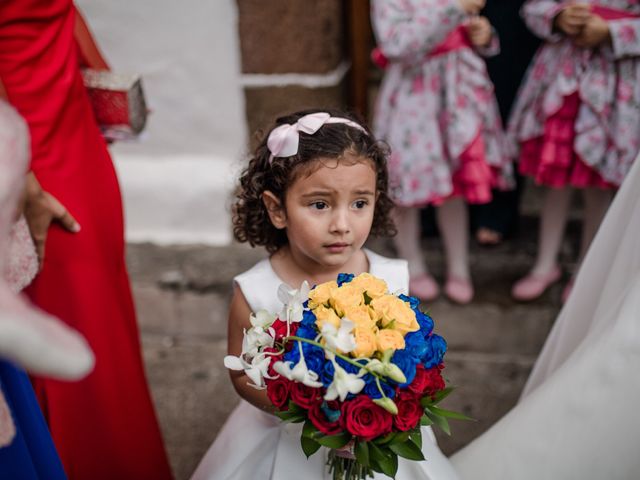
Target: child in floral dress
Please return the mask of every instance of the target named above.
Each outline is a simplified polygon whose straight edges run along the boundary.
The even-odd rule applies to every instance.
[[[443,239],[447,259],[445,292],[449,298],[459,303],[468,303],[474,297],[468,262],[468,216],[466,203],[488,203],[491,199],[491,188],[508,189],[512,184],[512,167],[508,157],[492,84],[481,55],[495,54],[498,50],[497,40],[488,21],[476,15],[484,5],[484,0],[373,0],[372,5],[372,20],[379,48],[388,62],[377,105],[374,126],[375,134],[388,142],[392,150],[389,164],[391,193],[397,206],[396,221],[399,233],[395,240],[399,255],[408,259],[411,273],[410,292],[426,301],[438,296],[439,287],[425,266],[420,246],[419,208],[431,204],[437,206],[438,225]]]
[[[548,286],[560,279],[561,273],[557,260],[573,189],[579,189],[583,191],[585,211],[579,260],[583,257],[607,209],[615,189],[621,184],[640,149],[640,30],[640,2],[636,0],[603,0],[578,3],[552,0],[528,0],[523,7],[523,16],[530,29],[546,41],[534,59],[509,123],[509,135],[519,153],[521,173],[533,178],[537,184],[549,187],[543,203],[537,260],[530,273],[513,286],[512,295],[519,300],[531,300],[541,295]],[[573,282],[569,281],[563,293],[563,301],[568,296]]]

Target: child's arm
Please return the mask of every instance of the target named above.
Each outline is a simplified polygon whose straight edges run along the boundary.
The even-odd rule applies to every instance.
[[[447,35],[465,19],[466,13],[457,0],[438,1],[432,0],[415,1],[412,9],[406,0],[373,0],[371,6],[371,13],[373,28],[379,46],[386,57],[390,59],[399,59],[427,53],[445,39]]]
[[[640,18],[626,18],[628,19],[608,20],[609,33],[615,58],[620,58],[634,56],[640,56]]]
[[[251,310],[246,300],[239,287],[235,286],[230,308],[228,322],[228,355],[239,356],[242,352],[243,330],[251,328],[250,319]],[[272,405],[266,394],[266,390],[258,390],[248,385],[249,379],[243,371],[239,371],[229,370],[230,377],[233,385],[236,391],[242,398],[258,408],[267,411],[272,410]]]
[[[584,23],[588,15],[588,8],[583,5],[567,5],[566,3],[555,0],[528,0],[522,7],[521,14],[525,22],[529,28],[534,34],[543,39],[550,42],[557,42],[564,38],[563,33],[570,36],[578,33],[580,29],[580,22]],[[561,14],[567,16],[567,22],[560,25],[557,22]]]
[[[467,24],[466,27],[469,38],[477,53],[484,57],[490,57],[498,55],[500,52],[500,42],[496,30],[493,29],[487,18],[482,16],[472,17]]]

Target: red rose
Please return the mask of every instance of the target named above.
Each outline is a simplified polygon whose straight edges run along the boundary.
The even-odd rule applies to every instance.
[[[287,323],[277,318],[274,323],[270,326],[275,330],[275,335],[274,337],[276,341],[278,341],[287,336],[287,333],[290,335],[295,335],[299,325],[298,323],[292,323],[289,327],[289,332],[287,332],[287,327]]]
[[[321,401],[322,397],[322,392],[320,388],[313,388],[297,382],[293,382],[291,389],[291,400],[298,405],[306,409],[310,409],[312,406]]]
[[[395,402],[398,408],[398,413],[393,417],[393,421],[396,428],[401,431],[411,430],[417,426],[424,412],[423,408],[420,404],[418,399],[410,392],[404,391],[398,393],[395,398]]]
[[[323,408],[323,402],[317,402],[308,410],[308,418],[318,430],[326,435],[334,435],[342,432],[343,429],[339,417],[333,423],[328,419]],[[336,411],[337,414],[340,415],[339,405],[325,405],[325,407]]]
[[[286,410],[289,398],[292,382],[281,376],[274,379],[266,379],[267,391],[267,395],[272,404],[279,410]]]
[[[419,364],[416,369],[416,374],[414,380],[407,388],[410,391],[420,396],[432,396],[437,392],[445,388],[445,383],[440,374],[440,370],[444,367],[440,365],[427,370],[422,364]]]
[[[393,422],[391,414],[377,405],[366,395],[360,395],[354,399],[343,404],[342,408],[341,421],[344,428],[350,433],[361,438],[366,441],[372,440],[377,437],[391,432]]]

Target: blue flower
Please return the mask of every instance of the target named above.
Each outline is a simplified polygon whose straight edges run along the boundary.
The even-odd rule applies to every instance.
[[[410,352],[405,349],[395,351],[391,359],[392,363],[398,366],[405,376],[406,378],[406,383],[400,385],[401,387],[409,385],[414,379],[416,374],[416,367],[419,360],[413,357]]]
[[[310,325],[301,323],[299,327],[296,331],[296,336],[307,339],[313,340],[317,337],[318,333],[317,329],[316,329],[315,325]]]
[[[302,325],[310,327],[314,327],[316,323],[316,317],[314,313],[312,311],[308,310],[304,310],[303,313],[303,317],[301,322],[301,326]]]
[[[292,362],[292,366],[297,364],[300,359],[300,349],[299,345],[301,342],[303,352],[305,357],[305,361],[308,362],[308,358],[312,356],[320,356],[324,359],[324,350],[321,348],[314,345],[308,344],[310,343],[295,341],[290,351],[286,352],[283,357],[283,361],[288,362]]]
[[[405,294],[400,294],[398,297],[402,300],[409,303],[411,308],[411,309],[415,310],[418,308],[420,301],[416,297],[404,295]]]
[[[444,355],[447,349],[446,341],[440,336],[436,334],[433,334],[426,338],[427,350],[422,360],[426,370],[442,363]]]
[[[426,353],[428,348],[426,342],[425,337],[421,331],[408,333],[405,337],[405,348],[417,361],[421,361]]]
[[[325,364],[327,361],[323,350],[314,346],[310,346],[313,347],[304,351],[305,355],[305,361],[308,369],[313,371],[319,375],[320,377],[324,371]]]
[[[413,309],[416,314],[416,319],[420,327],[420,330],[424,337],[430,335],[434,327],[434,322],[432,318],[428,315],[422,312],[418,309]]]
[[[337,278],[337,282],[338,286],[340,286],[345,283],[348,283],[352,281],[354,277],[354,274],[340,273]]]
[[[382,395],[378,387],[374,376],[368,373],[363,379],[366,383],[365,387],[363,391],[366,395],[373,399],[382,398]],[[396,392],[394,387],[389,383],[384,381],[380,381],[380,385],[386,397],[390,398],[394,398]]]

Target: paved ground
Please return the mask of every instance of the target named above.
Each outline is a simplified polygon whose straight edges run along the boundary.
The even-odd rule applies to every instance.
[[[229,383],[222,362],[226,347],[226,314],[232,276],[250,267],[263,253],[241,246],[219,247],[159,247],[148,244],[131,244],[127,254],[138,310],[148,376],[174,472],[178,480],[188,478],[238,399]],[[472,304],[461,308],[442,298],[429,306],[437,329],[449,341],[446,374],[451,383],[460,387],[448,400],[448,406],[474,417],[477,422],[459,422],[453,425],[453,436],[437,435],[445,453],[452,453],[481,433],[514,405],[559,308],[560,286],[555,286],[540,300],[528,305],[515,303],[508,296],[509,286],[533,261],[535,230],[535,220],[526,217],[517,237],[504,245],[491,249],[472,248],[471,262],[477,294]],[[426,239],[425,247],[433,272],[441,278],[442,260],[437,239]],[[383,254],[391,254],[389,242],[376,242],[371,247]],[[563,258],[567,258],[576,236],[574,231],[563,248]]]

